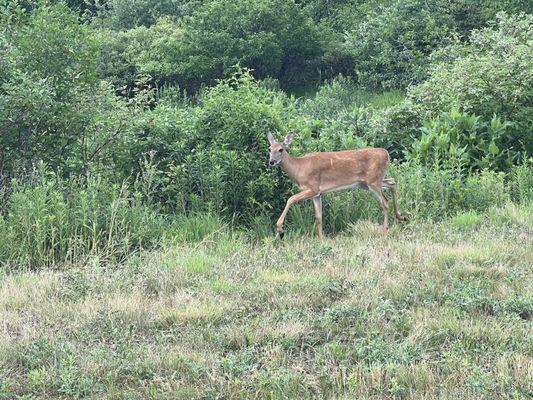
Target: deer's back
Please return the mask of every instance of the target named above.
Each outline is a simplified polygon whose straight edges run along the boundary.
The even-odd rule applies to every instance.
[[[309,154],[300,158],[306,165],[311,172],[316,185],[319,185],[321,190],[329,190],[334,187],[339,186],[349,186],[356,183],[364,183],[381,182],[387,170],[389,158],[388,152],[382,148],[363,148],[365,149],[349,150],[334,152],[319,152]]]

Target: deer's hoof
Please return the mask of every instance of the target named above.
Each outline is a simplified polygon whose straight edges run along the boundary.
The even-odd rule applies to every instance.
[[[284,233],[285,235],[284,231],[280,231],[282,232],[278,232],[280,240],[281,239],[285,238],[284,237]]]

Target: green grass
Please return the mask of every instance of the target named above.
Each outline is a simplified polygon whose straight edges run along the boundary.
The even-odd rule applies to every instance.
[[[193,233],[180,232],[177,239],[152,252],[138,252],[119,263],[92,257],[82,262],[33,271],[12,269],[0,271],[0,399],[96,398],[101,399],[260,399],[329,398],[356,399],[525,399],[533,396],[533,284],[532,207],[510,205],[482,214],[467,212],[439,223],[417,222],[392,227],[388,237],[383,237],[378,223],[361,220],[341,234],[322,241],[301,232],[288,232],[284,242],[269,236],[258,239],[223,228],[213,230],[214,222],[208,217],[203,228],[200,217],[182,227],[190,226]]]

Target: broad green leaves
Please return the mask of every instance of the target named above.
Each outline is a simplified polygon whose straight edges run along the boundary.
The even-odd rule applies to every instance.
[[[411,90],[410,95],[413,100],[421,104],[433,114],[455,107],[480,116],[487,122],[496,114],[503,121],[509,121],[512,125],[507,124],[504,143],[506,149],[531,155],[533,151],[533,132],[531,122],[533,118],[533,109],[530,102],[533,97],[533,43],[533,19],[532,15],[510,16],[500,14],[497,21],[489,28],[473,32],[470,41],[471,45],[453,45],[435,54],[435,63],[431,69],[429,79],[421,85]],[[501,137],[502,122],[493,119],[489,127],[494,135]]]

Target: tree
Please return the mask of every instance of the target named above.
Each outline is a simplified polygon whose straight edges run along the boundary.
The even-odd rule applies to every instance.
[[[98,45],[89,28],[80,24],[77,17],[65,4],[49,5],[40,5],[30,12],[25,12],[18,2],[11,2],[9,8],[3,8],[4,12],[2,18],[5,23],[1,38],[4,45],[1,47],[2,71],[0,75],[0,117],[2,134],[0,141],[2,169],[11,169],[17,164],[24,166],[38,159],[43,159],[55,166],[61,165],[66,158],[71,146],[91,115],[83,107],[83,102],[98,85],[97,57]]]
[[[176,20],[181,17],[192,14],[202,3],[202,0],[106,0],[105,7],[101,7],[94,22],[95,25],[115,30],[127,30],[141,26],[148,27],[156,23],[159,18],[166,17],[170,17]]]
[[[112,76],[115,66],[128,65],[124,72],[129,75],[132,67],[136,74],[148,74],[159,84],[171,83],[195,92],[202,84],[213,84],[215,80],[227,76],[237,63],[252,70],[257,78],[271,77],[279,79],[284,87],[299,86],[314,80],[317,76],[316,68],[321,52],[321,44],[318,30],[311,19],[306,16],[292,0],[230,0],[213,0],[204,4],[192,15],[177,21],[164,17],[148,28],[139,27],[124,33],[116,33],[109,44],[104,45],[103,68],[107,76]],[[115,80],[121,81],[120,74]]]
[[[433,64],[427,81],[411,90],[410,96],[413,101],[422,104],[424,108],[433,114],[456,107],[463,111],[476,114],[490,121],[495,114],[512,125],[507,129],[505,147],[516,152],[524,152],[529,155],[533,154],[533,109],[532,105],[533,93],[533,41],[533,16],[524,14],[511,16],[501,13],[489,27],[473,31],[469,39],[469,44],[456,43],[445,48],[433,55]]]
[[[427,72],[427,65],[428,57],[434,49],[449,43],[449,31],[447,27],[441,24],[434,14],[419,0],[409,0],[407,1],[396,1],[388,6],[374,8],[369,13],[366,19],[345,35],[345,50],[353,57],[355,64],[355,74],[360,84],[376,89],[404,88],[411,84],[419,83],[425,79]]]

